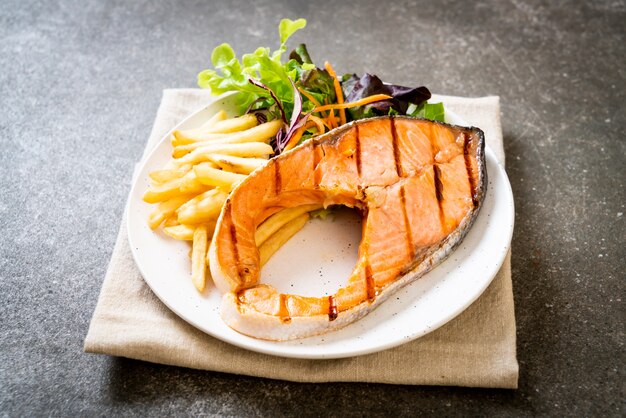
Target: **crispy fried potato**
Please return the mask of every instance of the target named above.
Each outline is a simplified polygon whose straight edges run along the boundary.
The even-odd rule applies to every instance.
[[[154,171],[149,173],[151,180],[158,184],[165,183],[174,179],[182,177],[190,171],[192,165],[185,165],[178,168],[172,169],[166,169]]]
[[[205,134],[203,137],[205,138],[201,141],[197,141],[191,138],[182,136],[177,132],[174,132],[172,135],[171,145],[175,148],[186,145],[194,144],[199,142],[202,143],[210,143],[215,140],[223,138],[230,134]]]
[[[198,190],[205,189],[202,182],[198,178],[196,172],[192,169],[186,174],[182,178],[180,186],[180,191],[184,193],[192,193]],[[203,163],[206,164],[210,164],[214,167],[217,166],[211,163]]]
[[[163,222],[163,224],[164,228],[168,227],[179,226],[180,224],[178,221],[177,216],[178,215],[174,213]]]
[[[214,196],[220,191],[216,189],[212,188],[197,195],[190,199],[178,208],[176,211],[177,214],[182,211],[186,210],[188,208],[196,205],[202,200],[209,197]]]
[[[264,242],[288,223],[305,213],[322,208],[322,205],[316,204],[312,204],[310,205],[303,205],[282,210],[271,216],[259,225],[255,233],[255,241],[257,246],[261,246]]]
[[[181,191],[181,192],[185,192],[191,189],[192,190],[197,187],[200,183],[194,170],[192,169],[181,178],[181,182],[179,187]]]
[[[259,246],[260,259],[261,265],[266,264],[275,252],[289,240],[294,235],[303,228],[309,218],[308,212],[293,219],[271,236]]]
[[[227,119],[227,114],[224,110],[220,110],[205,122],[198,128],[195,129],[202,130],[206,130],[214,127],[218,122],[223,121]]]
[[[215,188],[213,193],[198,201],[194,199],[186,204],[178,210],[178,221],[182,224],[199,224],[209,222],[216,220],[228,195],[226,192]]]
[[[193,143],[199,141],[211,140],[215,138],[215,134],[222,134],[238,132],[249,130],[258,125],[258,122],[256,116],[250,114],[239,117],[220,121],[208,127],[181,131],[175,131],[173,134],[177,142],[182,142]]]
[[[188,164],[197,164],[197,163],[210,160],[210,155],[218,153],[242,157],[266,157],[270,155],[274,152],[270,145],[262,142],[248,142],[250,143],[232,144],[211,144],[195,149],[190,153],[173,161],[176,165],[180,166]]]
[[[182,240],[189,241],[193,240],[194,232],[196,227],[183,224],[180,224],[175,226],[167,226],[163,228],[163,232],[169,236],[177,240]]]
[[[230,133],[235,132],[244,131],[258,125],[258,121],[257,117],[253,114],[246,114],[241,116],[222,120],[217,122],[211,127],[204,132],[209,133]]]
[[[176,212],[177,214],[184,211],[189,210],[196,210],[191,208],[195,208],[200,202],[205,200],[209,201],[212,199],[221,199],[221,195],[225,193],[224,191],[216,188],[211,188],[210,190],[206,191],[195,196],[191,199],[179,207]]]
[[[155,210],[150,214],[149,218],[148,223],[151,229],[155,229],[167,218],[174,214],[177,209],[191,198],[194,195],[179,195],[169,200],[159,203]]]
[[[226,111],[220,110],[208,120],[199,127],[197,128],[187,130],[183,131],[189,133],[186,135],[192,135],[192,136],[196,133],[201,133],[206,131],[214,127],[217,122],[225,120],[227,117]],[[174,131],[172,135],[172,143],[174,146],[183,144],[193,142],[193,140],[189,139],[190,142],[185,142],[188,138],[184,135],[180,135],[180,131]],[[181,137],[177,139],[177,135]],[[181,142],[176,144],[175,142]]]
[[[221,189],[216,189],[216,194],[208,198],[204,198],[196,204],[197,209],[200,213],[209,214],[213,214],[212,218],[216,219],[220,212],[222,207],[225,202],[228,195],[228,192]]]
[[[209,157],[211,162],[215,163],[223,170],[247,175],[267,163],[267,159],[257,158],[248,158],[219,154],[214,154]]]
[[[278,120],[274,120],[254,127],[247,130],[226,135],[220,138],[216,138],[210,141],[201,141],[175,147],[172,154],[174,158],[179,158],[191,152],[196,149],[207,145],[208,144],[229,144],[253,142],[263,142],[268,141],[275,136],[282,126],[282,121]]]
[[[244,180],[247,176],[218,169],[212,167],[211,163],[201,163],[193,167],[198,181],[202,184],[222,188],[229,191],[240,182]]]
[[[206,260],[205,262],[208,246],[208,233],[206,225],[201,225],[196,227],[193,235],[193,239],[191,261],[191,273],[192,281],[197,290],[201,292],[204,291],[206,284]]]
[[[193,225],[180,224],[172,226],[165,226],[163,229],[164,233],[173,238],[179,240],[192,241],[194,233],[196,227]],[[207,223],[209,242],[214,232],[215,226],[215,221]]]
[[[151,187],[144,193],[143,200],[148,203],[156,203],[164,201],[172,198],[177,196],[181,194],[180,189],[180,185],[182,180],[179,177],[168,182]]]

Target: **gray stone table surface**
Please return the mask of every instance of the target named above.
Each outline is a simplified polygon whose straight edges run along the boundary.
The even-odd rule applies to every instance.
[[[321,2],[259,0],[255,2],[152,1],[0,0],[0,416],[181,415],[249,416],[474,415],[557,416],[624,416],[626,392],[624,381],[625,178],[626,2],[519,1]],[[314,59],[331,61],[339,72],[371,72],[398,84],[427,86],[436,93],[465,96],[501,96],[507,167],[516,200],[516,227],[513,240],[513,281],[518,329],[519,389],[515,391],[462,388],[393,386],[380,384],[300,384],[178,368],[83,353],[82,347],[118,229],[135,162],[139,160],[164,88],[195,86],[196,73],[208,67],[211,48],[227,40],[240,55],[262,45],[277,47],[277,23],[281,17],[306,17],[310,25],[290,43],[306,42]]]

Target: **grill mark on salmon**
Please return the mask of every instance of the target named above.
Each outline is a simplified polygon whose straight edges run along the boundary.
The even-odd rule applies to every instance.
[[[239,291],[238,293],[237,291],[237,297],[235,298],[236,308],[239,313],[241,313],[241,305],[245,303],[244,297],[242,293],[243,293],[243,291]]]
[[[400,185],[400,199],[403,216],[404,225],[406,230],[405,236],[407,245],[407,253],[409,254],[409,258],[414,259],[413,237],[411,229],[411,225],[408,217],[406,205],[406,194],[405,190],[404,185]]]
[[[317,144],[313,143],[312,148],[313,146],[313,184],[314,188],[318,188],[321,180],[321,172],[318,167],[323,156],[319,154],[323,152],[322,146]]]
[[[434,182],[436,197],[438,202],[441,202],[443,199],[443,185],[441,181],[441,171],[438,165],[434,163],[433,167],[434,173]]]
[[[279,160],[274,160],[274,178],[275,190],[275,194],[279,194],[282,189],[282,176],[280,171]]]
[[[279,308],[278,315],[282,323],[287,323],[291,322],[291,319],[287,305],[287,296],[284,294],[280,294],[279,297]]]
[[[370,303],[374,302],[376,295],[376,291],[375,284],[371,267],[371,265],[367,262],[364,269],[365,271],[365,278],[367,298]]]
[[[403,177],[403,172],[401,164],[401,158],[399,149],[398,144],[398,137],[395,122],[395,117],[390,117],[391,133],[392,139],[392,143],[395,167],[398,177]]]
[[[338,318],[338,313],[337,306],[335,300],[335,298],[331,295],[329,296],[328,297],[328,302],[329,306],[328,315],[329,321],[333,321]]]
[[[357,123],[354,127],[355,131],[355,155],[357,171],[358,176],[360,177],[362,168],[361,164],[361,146],[360,142],[359,127]]]
[[[476,195],[476,183],[473,175],[472,170],[471,158],[469,148],[469,136],[465,131],[463,134],[463,151],[464,161],[470,186],[473,206],[476,207],[478,206],[478,201]]]
[[[467,233],[482,206],[487,178],[484,157],[484,137],[480,129],[458,127],[415,118],[395,116],[356,121],[329,132],[276,157],[264,168],[254,172],[233,190],[219,218],[209,253],[211,271],[215,284],[224,295],[221,310],[222,317],[229,326],[246,335],[272,340],[286,340],[319,334],[343,327],[368,313],[401,287],[421,277],[445,259]],[[259,253],[253,235],[258,224],[276,209],[320,203],[326,206],[338,204],[354,207],[363,215],[363,229],[357,263],[346,284],[333,295],[316,297],[282,294],[271,286],[260,283]]]
[[[235,225],[232,218],[232,206],[230,200],[227,200],[225,204],[224,211],[224,217],[230,225],[230,236],[232,244],[232,252],[234,261],[237,265],[237,269],[238,279],[241,279],[242,276],[239,264],[239,253],[237,243],[237,233]]]
[[[434,163],[433,167],[434,177],[434,184],[436,197],[439,208],[439,216],[442,227],[446,229],[445,219],[445,215],[442,204],[443,198],[443,185],[441,181],[441,171],[438,165]]]

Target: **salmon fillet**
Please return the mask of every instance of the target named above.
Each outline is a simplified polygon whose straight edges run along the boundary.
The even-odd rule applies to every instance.
[[[422,276],[442,261],[464,237],[479,212],[485,193],[487,175],[484,157],[484,135],[480,129],[459,127],[422,119],[396,116],[367,119],[350,123],[304,143],[290,151],[274,158],[263,168],[254,172],[231,193],[220,214],[209,253],[211,273],[217,287],[224,294],[221,309],[221,317],[232,328],[246,335],[269,340],[287,340],[320,334],[340,328],[364,316],[398,289]],[[255,238],[256,226],[280,209],[320,203],[325,206],[343,205],[361,210],[363,218],[363,231],[356,264],[345,285],[331,296],[311,297],[280,293],[271,286],[260,283],[260,260]]]

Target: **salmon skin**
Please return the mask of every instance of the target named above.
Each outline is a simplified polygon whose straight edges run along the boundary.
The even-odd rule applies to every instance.
[[[454,126],[417,118],[388,116],[355,121],[328,132],[270,160],[266,166],[254,172],[231,193],[221,212],[209,252],[211,273],[217,287],[223,294],[221,316],[230,327],[241,333],[258,338],[277,341],[307,337],[338,329],[364,316],[400,288],[424,275],[448,256],[464,237],[476,218],[484,200],[487,177],[484,155],[484,135],[480,129]],[[274,287],[260,283],[260,260],[255,238],[256,227],[271,215],[284,208],[320,203],[325,206],[343,205],[361,210],[363,218],[363,232],[358,251],[358,260],[344,287],[331,296],[313,297],[279,293]]]

